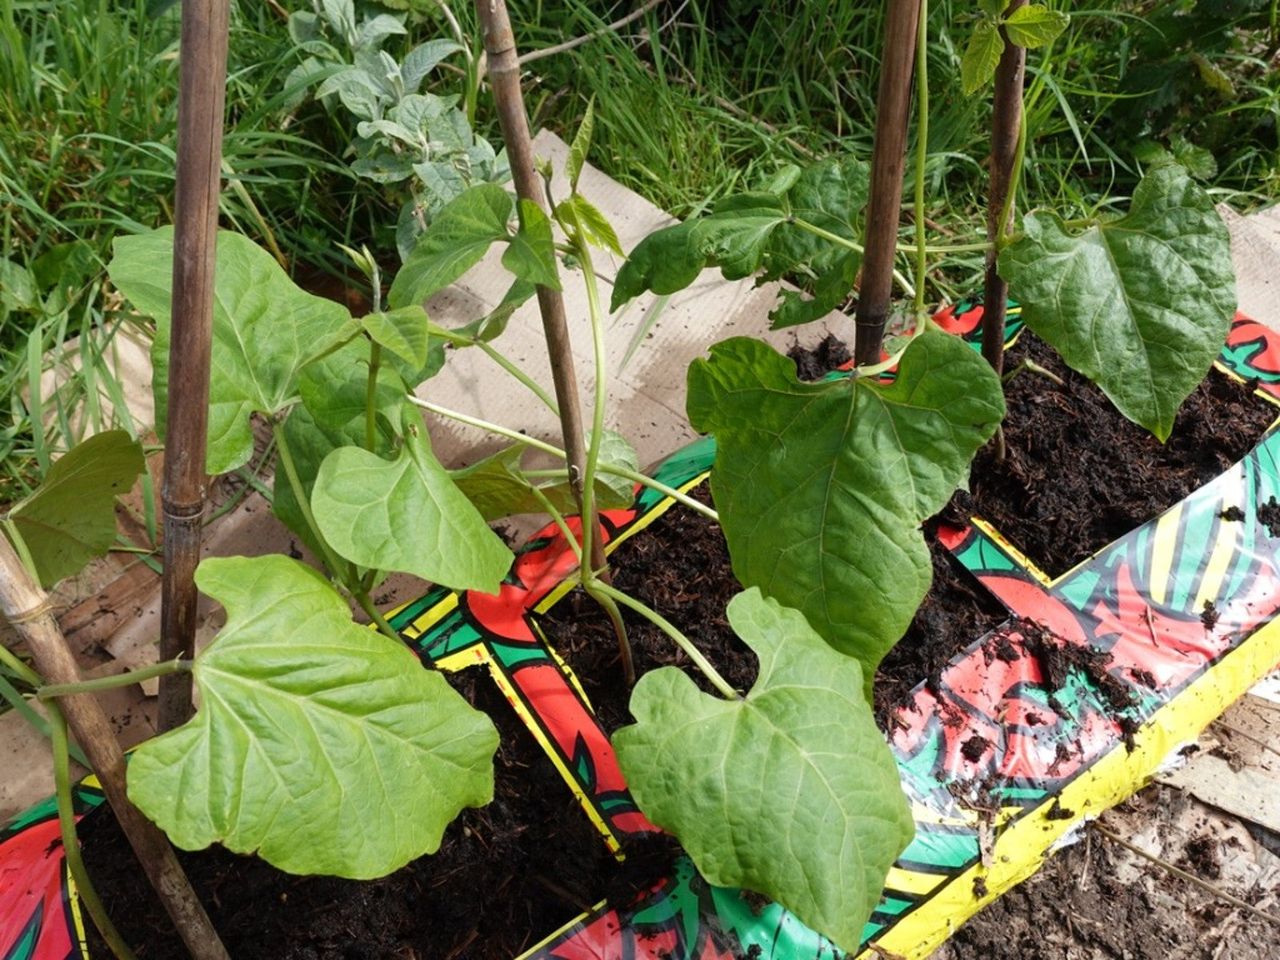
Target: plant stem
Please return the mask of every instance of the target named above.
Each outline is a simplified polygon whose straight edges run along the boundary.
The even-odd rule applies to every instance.
[[[3,521],[4,531],[8,536],[24,567],[33,580],[39,582],[39,574],[33,558],[25,541],[15,523],[6,516]]]
[[[546,496],[536,485],[530,484],[531,493],[539,502],[545,512],[550,516],[559,530],[562,537],[581,564],[582,551],[577,539],[569,528],[565,519]]]
[[[502,426],[452,410],[411,395],[407,398],[420,407],[438,415],[487,431],[544,452],[563,460],[567,459],[566,452],[553,445]],[[601,472],[620,477],[653,489],[675,500],[715,522],[719,523],[718,512],[672,487],[642,473],[615,464],[599,463],[596,468]]]
[[[551,396],[535,381],[516,364],[486,341],[477,338],[472,341],[474,345],[478,347],[503,369],[525,386],[555,415],[559,417],[559,407]]]
[[[80,897],[98,931],[117,960],[136,960],[135,956],[110,919],[83,863],[77,836],[69,766],[69,744],[65,719],[55,706],[49,710],[53,758],[56,804],[64,856]]]
[[[575,237],[575,248],[583,271],[588,307],[588,315],[592,338],[595,372],[592,407],[592,423],[583,475],[582,576],[585,585],[604,565],[603,536],[598,528],[595,489],[595,482],[604,430],[605,407],[607,396],[606,361],[602,313],[597,280],[588,244]],[[624,662],[629,661],[631,653],[628,649]]]
[[[33,670],[6,647],[0,643],[0,662],[12,672],[34,688],[38,688],[43,685],[43,681],[37,672]]]
[[[896,0],[886,6],[885,35],[878,92],[869,202],[866,213],[865,252],[855,324],[855,363],[861,365],[879,363],[891,295],[899,224],[909,109],[920,6],[919,0]]]
[[[361,608],[384,636],[397,642],[403,642],[402,637],[379,612],[373,602],[367,589],[364,589],[362,584],[358,584],[351,591]]]
[[[927,263],[925,211],[925,178],[928,144],[929,116],[928,65],[927,32],[928,0],[921,0],[917,29],[916,68],[917,138],[914,178],[914,220],[916,236],[916,263],[914,305],[917,316],[925,311],[925,290]]]
[[[1063,379],[1050,370],[1028,358],[1022,361],[1019,365],[1004,374],[1002,378],[1002,384],[1008,386],[1022,371],[1038,374],[1052,381],[1060,387],[1065,387],[1066,385]]]
[[[371,339],[369,365],[366,389],[365,430],[365,448],[370,452],[375,452],[376,432],[376,419],[377,407],[376,402],[377,378],[381,363],[381,344]]]
[[[159,677],[178,672],[190,672],[193,667],[193,660],[176,659],[169,661],[164,661],[150,666],[113,675],[69,683],[42,685],[37,692],[37,699],[43,702],[70,695],[96,692],[130,686],[152,678]]]
[[[853,241],[798,218],[793,217],[789,222],[794,226],[803,231],[855,252],[865,254],[865,247]],[[895,268],[891,271],[893,279],[897,281],[907,295],[914,296],[914,286],[908,278]],[[903,249],[914,249],[903,246]]]
[[[593,576],[583,582],[584,591],[605,611],[611,622],[619,647],[619,652],[625,683],[628,688],[634,687],[636,680],[633,654],[625,624],[617,604],[612,597],[600,588],[607,584]]]
[[[658,627],[680,646],[696,667],[725,699],[732,700],[742,699],[741,694],[732,687],[715,669],[691,641],[681,631],[659,614],[640,601],[609,585],[596,580],[594,587],[598,592],[635,611]]]

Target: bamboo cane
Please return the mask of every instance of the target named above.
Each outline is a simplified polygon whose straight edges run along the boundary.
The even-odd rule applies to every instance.
[[[1014,210],[1009,204],[1007,219],[1001,223],[1010,189],[1022,122],[1022,102],[1026,50],[1009,42],[1003,27],[1000,27],[1005,46],[995,74],[992,127],[992,146],[987,231],[988,239],[992,246],[986,257],[982,328],[982,353],[998,375],[1003,372],[1006,313],[1008,285],[997,273],[998,242],[1012,225]],[[1025,4],[1026,0],[1012,0],[1006,11],[1006,16]]]
[[[164,835],[127,798],[124,756],[100,706],[90,693],[61,697],[58,703],[75,737],[99,779],[108,800],[137,857],[194,960],[230,960],[227,953]],[[75,683],[81,680],[77,665],[53,616],[46,594],[33,581],[6,537],[0,535],[0,608],[21,640],[25,642],[43,679],[49,683]]]
[[[215,256],[228,36],[228,0],[183,0],[181,37],[171,341],[169,355],[169,387],[163,496],[165,561],[162,584],[160,659],[165,660],[193,656],[197,598],[193,574],[199,558],[204,502]],[[191,674],[177,673],[159,679],[158,728],[162,733],[186,721],[192,714]]]
[[[505,0],[476,0],[475,7],[483,32],[488,65],[488,74],[518,197],[545,206],[539,176],[535,167],[532,144],[520,81],[520,66],[513,32]],[[537,295],[552,373],[572,487],[581,515],[586,454],[580,400],[569,336],[563,297],[559,291],[539,285]],[[592,539],[591,565],[594,570],[603,570],[605,565],[602,537],[597,533]],[[583,520],[592,524],[591,529],[599,531],[598,516]]]
[[[865,238],[865,249],[855,322],[855,362],[859,365],[879,363],[891,295],[899,223],[917,30],[920,11],[920,0],[887,0],[884,44],[877,104],[877,113]]]

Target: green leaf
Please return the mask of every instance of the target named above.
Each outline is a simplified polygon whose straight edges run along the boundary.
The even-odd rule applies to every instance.
[[[283,556],[207,558],[195,572],[199,588],[227,608],[227,622],[214,642],[195,659],[194,676],[202,706],[187,724],[137,747],[128,768],[129,798],[181,848],[195,851],[216,842],[237,853],[255,853],[278,868],[293,873],[374,879],[439,848],[443,830],[464,807],[482,806],[493,798],[493,766],[498,736],[489,718],[469,706],[436,671],[427,670],[405,646],[352,622],[347,605],[318,572]]]
[[[422,236],[394,280],[388,294],[388,302],[392,308],[423,304],[430,296],[454,282],[479,261],[494,242],[507,239],[507,224],[513,209],[512,199],[503,188],[493,184],[481,184],[465,191],[443,207]]]
[[[318,473],[312,495],[312,506],[321,534],[342,557],[367,568],[405,572],[454,589],[496,593],[514,557],[471,504],[432,454],[423,425],[411,423],[407,414],[404,445],[395,461],[388,461],[362,448],[344,447],[327,456]]]
[[[860,216],[869,198],[870,164],[847,156],[820,161],[804,169],[785,197],[794,217],[855,243],[861,240]],[[793,226],[785,226],[776,233],[767,256],[767,278],[806,273],[827,274],[843,259],[856,252]]]
[[[589,101],[577,131],[571,145],[566,167],[566,173],[570,183],[572,195],[576,195],[581,172],[588,155],[594,127],[594,95]]]
[[[253,412],[274,416],[290,405],[297,393],[299,369],[353,336],[357,326],[344,306],[310,294],[296,286],[268,253],[242,235],[220,231],[217,240],[209,417],[206,468],[210,474],[222,474],[248,462],[254,449],[249,417]],[[116,238],[109,272],[112,280],[139,311],[154,318],[157,327],[151,353],[157,430],[163,434],[167,410],[173,247],[173,228],[165,227],[145,234]]]
[[[869,165],[849,158],[835,158],[814,164],[797,174],[775,178],[774,185],[785,189],[786,193],[756,192],[734,196],[718,202],[710,215],[652,233],[638,244],[617,276],[611,306],[612,311],[646,290],[662,295],[674,293],[692,283],[704,267],[719,266],[727,279],[740,279],[765,267],[767,279],[795,273],[826,274],[850,251],[847,247],[815,235],[792,222],[793,218],[855,243],[858,232],[855,221],[867,201]]]
[[[521,461],[526,449],[518,444],[499,451],[470,466],[452,471],[450,476],[487,522],[518,514],[544,514],[544,506],[531,490],[532,482],[521,473]],[[617,509],[631,506],[635,498],[632,481],[598,472],[595,485],[597,507],[601,509]],[[605,431],[602,436],[599,462],[638,471],[638,457],[624,437],[612,431]],[[557,511],[564,515],[576,514],[579,509],[568,481],[537,486],[539,490]]]
[[[758,270],[763,261],[769,236],[787,219],[780,197],[772,194],[754,193],[732,197],[718,204],[711,215],[657,231],[643,239],[633,251],[617,276],[610,311],[647,290],[660,294],[673,293],[690,285],[705,267],[720,266],[726,279],[740,279]]]
[[[1004,43],[998,27],[992,21],[983,19],[979,21],[962,58],[961,67],[962,91],[967,96],[974,94],[992,80],[1004,48]]]
[[[467,340],[455,336],[489,342],[500,336],[504,332],[511,317],[517,309],[535,295],[536,291],[535,285],[525,280],[517,278],[508,289],[496,308],[487,315],[453,330],[433,327],[433,334],[442,337],[457,346],[469,346]]]
[[[1207,194],[1180,167],[1169,165],[1152,169],[1135,190],[1129,213],[1119,219],[1097,223],[1075,234],[1054,214],[1030,214],[1024,220],[1024,235],[1001,252],[998,272],[1009,281],[1011,295],[1023,305],[1023,319],[1032,330],[1056,349],[1067,364],[1097,384],[1123,414],[1164,441],[1169,436],[1178,407],[1205,375],[1223,345],[1237,304],[1228,232]]]
[[[1232,99],[1236,97],[1237,93],[1235,85],[1230,76],[1219,66],[1199,52],[1192,52],[1189,57],[1204,84],[1225,99]]]
[[[612,225],[601,211],[580,194],[575,194],[556,205],[555,214],[558,221],[566,227],[567,232],[571,229],[579,233],[586,242],[609,250],[620,256],[624,256],[618,237]]]
[[[737,337],[713,346],[710,359],[694,361],[689,370],[688,413],[694,428],[716,436],[717,454],[710,482],[738,581],[803,612],[820,635],[838,650],[860,660],[868,684],[880,659],[905,631],[931,580],[931,563],[918,523],[937,512],[967,476],[971,456],[994,432],[1005,411],[1000,382],[983,359],[960,340],[931,326],[908,346],[893,384],[851,380],[811,384],[798,381],[793,363],[762,342]]]
[[[1019,8],[1003,22],[1009,41],[1018,46],[1033,49],[1043,46],[1053,41],[1065,30],[1069,23],[1069,16],[1062,12],[1050,9],[1040,4],[1031,4]]]
[[[850,250],[813,283],[813,296],[808,298],[793,290],[781,290],[779,305],[769,314],[771,329],[780,329],[819,320],[838,307],[849,297],[862,260],[861,254]]]
[[[36,284],[31,272],[16,262],[7,258],[0,257],[0,306],[7,311],[26,311],[35,310],[40,302]]]
[[[502,258],[503,266],[519,279],[555,290],[561,289],[556,260],[556,253],[550,220],[537,204],[522,198],[519,202],[520,224]]]
[[[374,341],[415,367],[421,368],[427,363],[428,349],[428,317],[422,306],[417,304],[389,311],[368,314],[360,319],[361,325]]]
[[[116,539],[115,496],[128,492],[145,465],[141,446],[121,429],[97,434],[82,442],[54,462],[40,486],[9,511],[9,519],[22,538],[34,562],[41,584],[46,587],[77,572],[90,560],[107,552]]]
[[[760,659],[759,676],[746,698],[730,701],[703,693],[678,668],[663,667],[640,678],[630,702],[637,724],[617,730],[612,740],[629,786],[643,812],[656,824],[674,833],[711,885],[744,887],[773,898],[851,955],[858,951],[864,926],[879,900],[889,868],[913,837],[913,822],[893,758],[861,693],[865,683],[858,663],[827,648],[799,612],[781,606],[752,589],[732,598],[727,609],[729,623]]]

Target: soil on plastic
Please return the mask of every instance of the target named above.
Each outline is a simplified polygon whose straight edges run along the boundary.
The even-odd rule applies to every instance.
[[[1006,386],[1007,415],[1004,424],[1007,457],[1001,464],[992,445],[979,452],[971,472],[972,507],[1051,576],[1061,574],[1118,538],[1163,512],[1244,457],[1276,417],[1276,408],[1253,395],[1253,387],[1212,371],[1180,408],[1169,440],[1163,445],[1142,428],[1124,418],[1100,390],[1066,366],[1044,342],[1025,330],[1006,358],[1005,371],[1012,371],[1027,357],[1064,380],[1063,387],[1036,373],[1023,371]]]
[[[480,668],[449,677],[462,694],[496,721],[502,740],[495,766],[495,801],[482,809],[466,810],[446,831],[440,852],[414,862],[387,878],[366,882],[283,874],[257,858],[237,856],[219,847],[178,855],[233,958],[279,960],[432,960],[450,958],[509,960],[607,895],[615,903],[627,903],[668,871],[676,851],[674,841],[662,836],[629,842],[625,866],[611,856],[547,759]],[[167,960],[187,955],[142,875],[114,818],[105,810],[83,820],[81,831],[87,868],[122,934],[141,960]],[[111,956],[89,923],[92,957]]]

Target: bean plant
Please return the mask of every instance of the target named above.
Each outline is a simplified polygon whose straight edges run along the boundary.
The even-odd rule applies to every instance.
[[[589,108],[567,160],[568,195],[556,197],[544,168],[549,211],[490,182],[473,185],[440,203],[388,286],[369,251],[348,251],[370,282],[373,309],[363,317],[296,287],[269,254],[238,234],[219,234],[207,470],[212,475],[242,467],[254,454],[253,418],[267,424],[278,459],[273,509],[322,559],[323,573],[285,556],[208,558],[197,571],[198,586],[227,609],[226,626],[195,660],[161,667],[192,672],[203,705],[190,722],[138,747],[129,768],[129,797],[182,848],[218,843],[292,871],[365,878],[382,875],[439,846],[444,828],[463,809],[492,799],[495,728],[431,669],[421,669],[373,604],[371,591],[388,571],[406,572],[460,590],[496,593],[514,559],[487,521],[536,510],[551,516],[579,561],[575,578],[617,621],[624,607],[653,622],[685,651],[713,694],[672,666],[646,673],[631,693],[632,723],[612,741],[637,803],[652,821],[675,834],[709,882],[764,892],[847,951],[856,951],[889,867],[913,836],[909,804],[869,703],[874,669],[907,627],[930,582],[931,564],[920,524],[946,503],[1006,414],[1000,377],[975,350],[930,322],[923,305],[927,256],[987,249],[1022,306],[1025,323],[1109,395],[1124,414],[1165,439],[1178,405],[1205,374],[1225,336],[1235,302],[1224,228],[1207,196],[1174,164],[1151,169],[1123,214],[1072,221],[1036,210],[988,244],[927,246],[920,215],[911,278],[897,274],[914,299],[883,363],[858,367],[847,378],[804,384],[789,360],[758,339],[738,337],[717,344],[689,369],[688,418],[717,439],[711,509],[642,475],[625,439],[604,429],[609,378],[604,351],[605,310],[593,261],[600,249],[622,254],[614,229],[578,188],[592,128]],[[595,368],[581,513],[629,503],[637,483],[654,486],[721,524],[741,591],[727,606],[728,623],[760,662],[752,688],[737,691],[667,617],[614,587],[590,561],[595,530],[567,516],[577,505],[569,472],[525,469],[529,449],[565,460],[563,448],[447,409],[429,397],[446,348],[483,350],[553,409],[549,394],[496,346],[514,311],[537,287],[560,289],[562,259],[585,285]],[[613,289],[612,309],[643,293],[674,294],[710,266],[727,276],[804,277],[805,293],[784,292],[772,317],[776,327],[816,320],[846,300],[862,263],[862,211],[869,194],[869,166],[859,159],[837,157],[783,170],[757,190],[722,200],[707,214],[652,234],[631,251]],[[158,422],[166,401],[173,234],[168,228],[117,240],[109,276],[136,309],[154,319]],[[1008,43],[1048,48],[1063,22],[1040,6],[1007,15],[995,0],[985,0],[966,62],[966,86],[982,86]],[[438,326],[422,306],[497,247],[512,284],[500,308],[457,329]],[[422,411],[489,429],[513,444],[465,470],[448,471],[434,455]],[[355,46],[361,34],[341,2],[325,0],[320,13]],[[388,116],[371,91],[369,125]],[[923,148],[916,169],[916,203],[923,197]],[[364,610],[374,627],[356,625],[351,608]],[[361,137],[399,135],[371,125]]]

